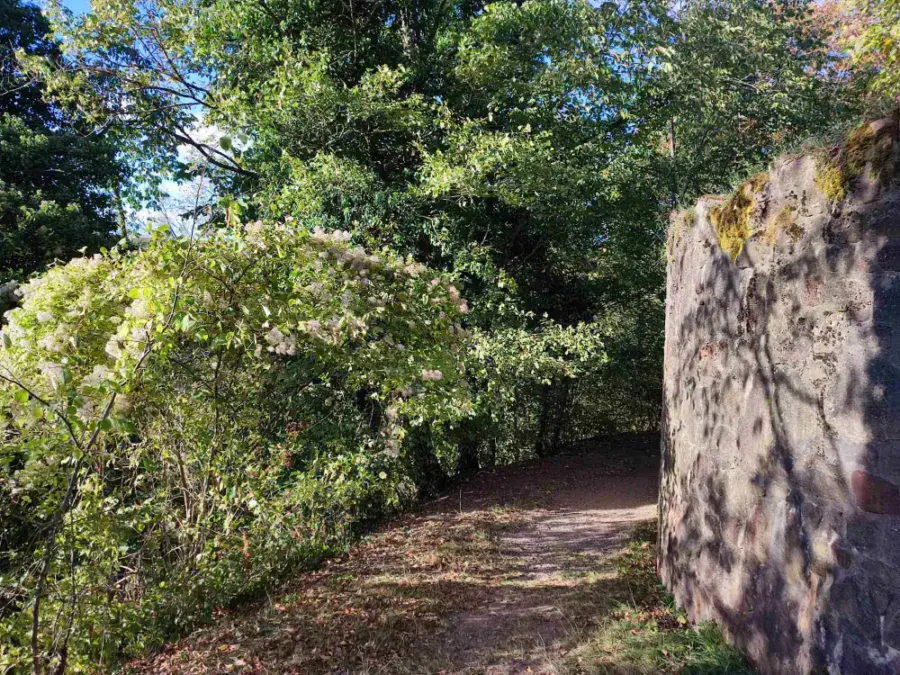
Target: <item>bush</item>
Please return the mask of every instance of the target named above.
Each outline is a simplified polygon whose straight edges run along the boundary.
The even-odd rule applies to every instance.
[[[36,662],[40,668],[102,666],[142,651],[208,617],[214,609],[251,594],[288,569],[342,547],[355,528],[412,498],[408,434],[427,435],[434,461],[452,466],[455,449],[447,430],[470,411],[463,362],[465,302],[447,279],[384,250],[373,255],[349,243],[349,233],[309,231],[290,223],[230,227],[195,240],[171,237],[165,230],[156,231],[143,251],[125,254],[115,250],[53,268],[24,287],[21,307],[8,313],[0,353],[0,583],[0,671]]]

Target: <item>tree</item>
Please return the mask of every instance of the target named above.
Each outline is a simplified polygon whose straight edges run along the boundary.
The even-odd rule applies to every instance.
[[[50,25],[37,6],[15,0],[0,0],[0,281],[28,275],[57,259],[67,260],[84,248],[94,251],[114,240],[112,234],[116,227],[111,190],[122,179],[114,148],[100,135],[94,134],[73,115],[45,101],[41,85],[22,69],[17,53],[59,61],[60,55],[57,46],[48,36]]]
[[[704,192],[721,190],[779,150],[853,112],[839,80],[826,77],[829,55],[821,36],[805,29],[810,5],[803,0],[692,0],[673,9],[660,0],[593,6],[581,0],[482,1],[477,0],[267,1],[97,0],[93,14],[74,18],[57,9],[57,29],[66,35],[67,61],[42,72],[53,95],[84,108],[93,122],[130,131],[138,155],[172,171],[181,171],[174,148],[187,143],[205,158],[230,216],[248,218],[288,213],[303,220],[352,230],[368,246],[387,245],[459,276],[473,305],[470,321],[489,333],[508,329],[524,340],[598,320],[606,327],[602,343],[641,367],[638,391],[599,373],[582,404],[596,419],[621,414],[621,406],[604,403],[613,391],[634,391],[636,409],[643,400],[657,400],[664,268],[661,246],[668,210]],[[522,397],[548,401],[546,386],[562,393],[559,377],[547,375]],[[529,411],[525,427],[539,435],[543,413],[516,397],[514,407]],[[224,134],[219,143],[204,140],[195,131],[213,125]]]
[[[846,37],[856,63],[864,67],[874,68],[876,74],[871,84],[872,90],[878,94],[891,98],[896,102],[900,97],[900,0],[849,0],[847,8],[852,25],[856,25],[859,29],[849,33]]]
[[[660,65],[665,74],[642,90],[647,108],[644,130],[662,140],[659,182],[653,189],[659,195],[667,194],[667,210],[692,203],[702,193],[726,191],[754,168],[763,168],[783,148],[853,118],[860,111],[860,88],[831,72],[842,56],[829,49],[828,33],[813,24],[814,5],[803,0],[709,2],[705,0],[690,0],[680,5],[670,28],[670,44],[660,49]]]

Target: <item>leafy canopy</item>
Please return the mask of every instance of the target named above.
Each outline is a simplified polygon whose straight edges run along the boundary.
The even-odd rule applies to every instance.
[[[0,0],[0,282],[22,277],[41,269],[54,260],[73,258],[85,246],[92,252],[109,243],[116,228],[110,191],[120,181],[120,168],[114,158],[114,149],[100,134],[94,135],[79,119],[45,100],[43,87],[23,70],[18,56],[44,59],[57,64],[61,58],[57,44],[45,35],[50,32],[50,25],[37,6],[17,0]]]

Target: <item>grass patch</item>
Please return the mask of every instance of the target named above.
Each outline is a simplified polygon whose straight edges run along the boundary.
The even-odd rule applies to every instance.
[[[642,675],[674,673],[681,675],[751,675],[755,673],[738,651],[726,643],[715,624],[708,622],[692,627],[684,612],[677,608],[672,597],[659,582],[655,570],[656,548],[656,522],[639,527],[625,552],[614,561],[619,578],[627,590],[628,601],[617,604],[587,640],[570,655],[569,672],[580,675]]]

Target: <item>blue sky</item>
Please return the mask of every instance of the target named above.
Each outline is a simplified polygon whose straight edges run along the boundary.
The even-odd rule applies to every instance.
[[[180,183],[167,180],[162,182],[163,201],[164,209],[160,211],[141,209],[133,215],[143,226],[152,221],[157,224],[168,220],[173,227],[187,227],[187,222],[171,214],[187,210],[183,203],[186,199],[190,202],[186,194],[192,199],[196,196],[197,184],[192,182]],[[91,0],[62,0],[64,6],[76,13],[90,12]],[[219,133],[210,127],[204,133]]]
[[[89,11],[90,7],[90,0],[64,0],[64,5],[70,9],[74,12],[78,13],[82,12]]]

